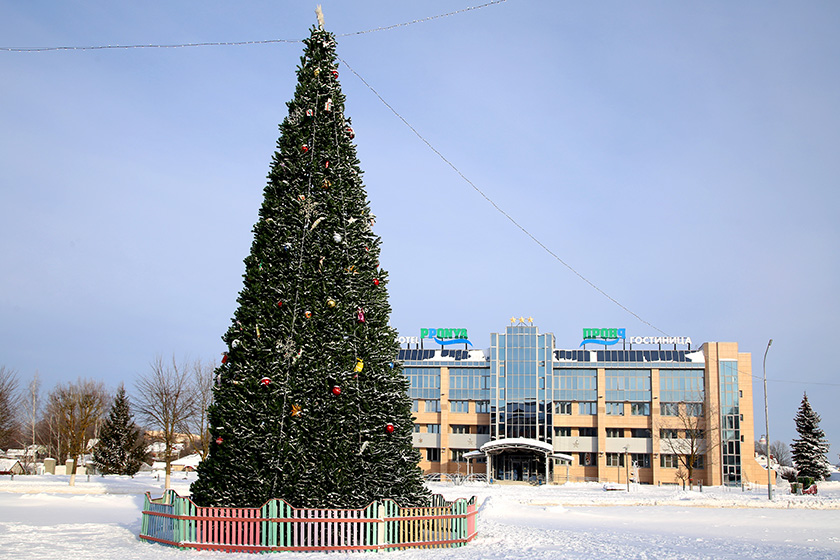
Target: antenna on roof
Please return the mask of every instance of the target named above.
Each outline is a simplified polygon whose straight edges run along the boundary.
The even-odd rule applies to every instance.
[[[316,10],[316,14],[318,21],[319,28],[320,30],[324,30],[324,19],[321,5],[317,5]]]

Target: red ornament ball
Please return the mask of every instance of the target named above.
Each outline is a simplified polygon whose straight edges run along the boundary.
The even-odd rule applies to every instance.
[[[332,391],[333,394],[337,396],[341,394],[341,389],[340,387],[336,385],[337,386],[333,386]]]
[[[268,377],[264,377],[259,380],[261,385],[266,386],[270,385],[271,381]]]
[[[223,439],[220,435],[219,437],[217,437],[216,442],[219,446],[220,445],[223,443]]]
[[[282,301],[278,301],[278,307],[282,307],[283,302]]]
[[[373,281],[373,282],[375,286],[379,286],[380,282],[378,278],[374,278]]]
[[[308,152],[309,148],[308,145],[303,145],[302,148],[301,148],[304,153]]]
[[[388,423],[387,425],[386,423],[386,431],[389,433],[393,433],[395,429],[394,425],[392,423]]]

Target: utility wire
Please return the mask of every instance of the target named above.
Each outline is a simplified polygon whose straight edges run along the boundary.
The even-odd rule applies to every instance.
[[[497,204],[467,177],[448,159],[438,150],[392,106],[357,72],[343,59],[337,57],[380,101],[433,152],[452,169],[483,198],[516,227],[546,252],[582,280],[606,298],[644,324],[667,336],[667,334],[628,308],[603,290],[579,272],[554,252]]]
[[[270,39],[262,40],[219,42],[182,43],[176,44],[146,44],[124,45],[76,46],[36,47],[0,47],[0,51],[13,52],[79,51],[118,49],[182,48],[191,47],[224,46],[239,46],[284,43],[302,43],[300,39]],[[508,0],[495,0],[483,4],[465,8],[455,11],[392,25],[338,35],[336,37],[346,37],[390,30],[419,23],[423,23],[503,3]]]

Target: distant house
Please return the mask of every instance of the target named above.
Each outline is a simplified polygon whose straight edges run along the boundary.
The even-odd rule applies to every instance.
[[[25,471],[23,467],[17,459],[0,459],[0,475],[7,475],[24,474]]]
[[[196,469],[201,460],[200,454],[192,454],[171,462],[172,471],[186,471],[191,472]]]

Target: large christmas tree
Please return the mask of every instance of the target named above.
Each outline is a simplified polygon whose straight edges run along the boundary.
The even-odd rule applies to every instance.
[[[811,407],[806,394],[805,393],[795,419],[796,427],[800,437],[794,440],[791,446],[793,461],[796,467],[798,476],[803,477],[809,477],[822,481],[830,475],[829,463],[827,457],[829,446],[826,440],[824,431],[819,427],[820,417]]]
[[[280,131],[250,254],[245,260],[244,284],[232,324],[223,338],[228,349],[217,372],[217,383],[210,412],[211,447],[209,457],[198,466],[199,479],[191,486],[193,500],[200,505],[255,507],[272,498],[283,498],[295,507],[362,507],[374,499],[392,498],[405,505],[425,503],[427,495],[420,476],[418,452],[412,448],[413,421],[406,380],[397,361],[396,332],[389,326],[388,277],[379,264],[380,240],[372,231],[373,220],[362,181],[350,121],[344,114],[345,98],[339,86],[334,37],[320,26],[312,29],[297,71],[298,83]]]

